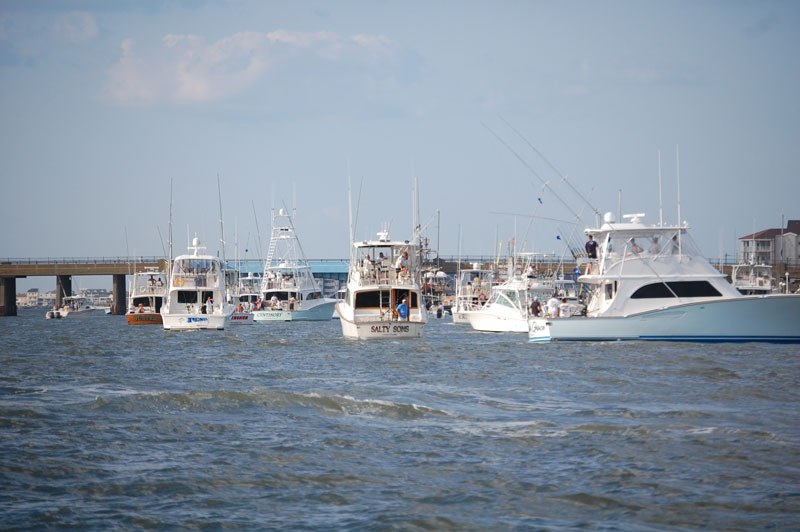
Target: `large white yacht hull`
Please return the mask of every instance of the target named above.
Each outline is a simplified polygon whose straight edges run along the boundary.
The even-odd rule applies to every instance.
[[[474,311],[463,312],[472,328],[478,331],[485,332],[518,332],[523,333],[528,332],[528,320],[519,313],[505,307],[493,310],[490,308]]]
[[[773,295],[736,298],[687,304],[621,317],[605,317],[535,318],[529,320],[529,341],[536,342],[555,340],[582,341],[650,340],[659,341],[720,342],[771,342],[800,343],[800,295]]]
[[[224,330],[230,323],[231,314],[162,314],[163,329],[168,330]]]

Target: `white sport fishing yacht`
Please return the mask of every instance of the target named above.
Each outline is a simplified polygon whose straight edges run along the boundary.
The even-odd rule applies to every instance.
[[[420,337],[428,319],[425,302],[420,289],[420,273],[419,246],[417,242],[390,240],[388,229],[379,232],[376,240],[354,242],[351,257],[345,298],[336,304],[344,337],[361,339],[384,338],[411,338]]]
[[[280,209],[272,218],[272,230],[267,259],[265,261],[260,290],[262,297],[261,307],[253,310],[254,319],[258,322],[279,321],[324,321],[331,320],[336,302],[333,298],[324,297],[320,281],[314,277],[310,266],[302,250],[294,226],[292,218],[284,209]]]
[[[753,296],[744,296],[702,256],[688,234],[687,226],[648,226],[642,223],[643,214],[627,215],[628,221],[617,223],[612,213],[607,213],[600,228],[585,230],[600,244],[598,257],[578,279],[588,290],[586,315],[563,318],[533,318],[529,320],[529,338],[532,342],[555,340],[615,341],[620,340],[654,340],[708,342],[800,342],[800,296],[776,294]]]
[[[193,253],[176,257],[171,268],[169,285],[166,300],[161,308],[161,313],[164,329],[168,330],[223,329],[230,325],[230,319],[235,307],[227,301],[225,272],[220,260],[212,255],[200,254],[199,251],[207,248],[200,245],[200,240],[195,236],[189,249]]]
[[[148,268],[143,271],[134,273],[129,294],[129,303],[126,315],[127,323],[131,325],[162,324],[162,317],[160,311],[166,294],[168,281],[166,272],[153,268]]]

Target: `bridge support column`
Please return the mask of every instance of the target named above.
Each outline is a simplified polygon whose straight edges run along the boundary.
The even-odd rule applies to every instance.
[[[126,298],[126,275],[122,274],[113,274],[112,295],[112,304],[111,313],[114,315],[124,315],[126,312],[126,307],[127,303]]]
[[[0,316],[17,316],[16,297],[16,277],[3,277],[0,286]]]
[[[72,280],[70,275],[57,275],[56,292],[56,305],[59,309],[63,303],[63,297],[70,296],[72,295],[72,289],[71,282]]]

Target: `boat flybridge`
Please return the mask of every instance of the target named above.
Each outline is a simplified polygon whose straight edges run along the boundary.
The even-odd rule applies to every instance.
[[[164,329],[169,330],[223,329],[229,325],[234,308],[227,299],[225,271],[220,260],[216,256],[198,253],[206,247],[200,245],[200,240],[195,236],[188,249],[193,253],[175,257],[171,268],[170,279],[166,300],[160,309]]]
[[[466,312],[478,310],[482,308],[492,296],[492,291],[495,284],[495,271],[491,268],[482,268],[480,263],[474,263],[471,268],[461,268],[459,263],[456,282],[454,301],[452,308],[453,323],[460,324],[469,324]]]
[[[584,230],[599,244],[598,258],[585,264],[586,271],[577,279],[589,291],[585,315],[562,318],[530,318],[529,323],[529,341],[570,340],[654,340],[708,342],[800,342],[800,295],[781,295],[743,296],[701,254],[688,233],[688,226],[649,226],[642,223],[643,214],[626,215],[626,222],[616,222],[612,213],[606,213],[602,227]]]
[[[425,302],[420,289],[420,261],[419,246],[416,242],[391,240],[388,230],[381,230],[377,239],[354,242],[352,250],[345,297],[335,305],[339,315],[344,337],[361,339],[384,338],[411,338],[420,337],[428,318]],[[397,309],[404,301],[407,308]]]

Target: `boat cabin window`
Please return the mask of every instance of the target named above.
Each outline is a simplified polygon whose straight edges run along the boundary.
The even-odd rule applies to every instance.
[[[617,290],[617,280],[612,283],[610,282],[605,284],[605,294],[606,300],[610,300],[614,298]]]
[[[193,290],[190,291],[182,290],[177,292],[177,297],[178,303],[197,303],[197,292]]]
[[[508,307],[515,308],[519,305],[519,301],[520,301],[518,292],[513,290],[503,290],[497,292],[494,298],[493,304],[506,306]]]
[[[391,306],[390,298],[391,292],[388,290],[373,290],[371,291],[364,291],[356,293],[355,308],[390,308]]]
[[[307,300],[311,300],[318,299],[322,298],[322,294],[319,292],[311,292],[306,295],[305,299]]]
[[[197,274],[211,272],[216,272],[216,261],[208,259],[201,259],[192,258],[179,260],[176,269],[179,273],[190,274]]]
[[[663,283],[655,283],[643,286],[636,290],[631,297],[633,299],[649,299],[662,298],[683,297],[720,297],[721,295],[719,291],[706,281],[675,281],[666,283],[668,287]]]

